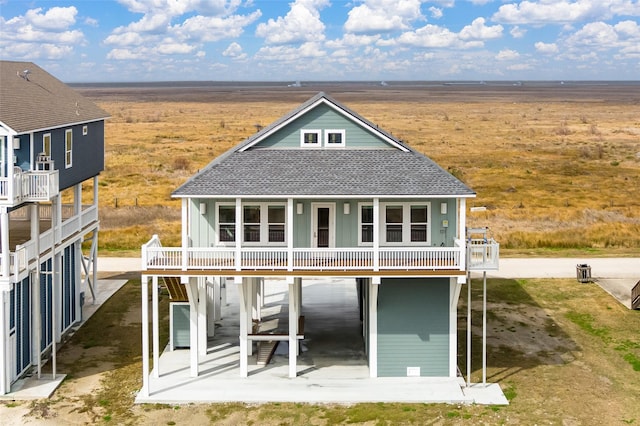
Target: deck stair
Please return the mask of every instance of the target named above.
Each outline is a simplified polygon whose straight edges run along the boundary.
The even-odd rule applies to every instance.
[[[188,301],[188,297],[185,285],[181,284],[180,277],[163,277],[162,279],[169,293],[172,302],[184,302]]]
[[[273,356],[278,345],[279,341],[270,340],[272,341],[262,341],[258,342],[257,365],[267,365],[271,360]]]
[[[631,308],[634,309],[640,309],[640,281],[638,281],[633,288],[631,294]]]

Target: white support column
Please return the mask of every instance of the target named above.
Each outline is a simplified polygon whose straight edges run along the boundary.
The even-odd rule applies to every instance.
[[[143,382],[141,392],[143,396],[148,397],[150,393],[149,384],[149,326],[148,285],[148,275],[142,275],[141,282],[142,326],[142,380]]]
[[[377,305],[379,284],[379,277],[374,277],[369,280],[368,286],[369,284],[369,363],[370,377],[374,378],[378,376],[378,356],[377,358],[378,350],[378,328]]]
[[[457,376],[457,306],[462,287],[462,284],[458,282],[457,278],[452,277],[449,279],[450,289],[449,323],[449,352],[450,356],[449,373],[449,377],[456,378]]]
[[[467,272],[467,381],[466,383],[468,388],[471,383],[471,349],[472,338],[471,329],[472,325],[471,306],[471,297],[472,283],[469,272]]]
[[[197,285],[198,285],[198,334],[199,332],[198,341],[198,351],[201,356],[205,356],[207,353],[207,310],[206,277],[199,277]]]
[[[182,270],[185,271],[188,269],[188,258],[189,236],[189,198],[182,198],[181,209],[181,220],[182,228],[181,226],[182,264]]]
[[[13,159],[14,155],[13,144],[13,135],[7,135],[6,156],[6,175],[9,183],[8,186],[8,193],[7,191],[8,200],[11,202],[15,201],[16,191],[20,191],[22,188],[16,188],[14,184],[15,181],[14,176],[14,164]]]
[[[458,228],[459,240],[461,241],[460,266],[460,270],[467,270],[467,261],[466,256],[467,252],[466,231],[466,198],[459,198],[459,205],[458,209],[459,213],[459,224]]]
[[[2,270],[2,276],[6,278],[10,277],[10,258],[9,235],[9,216],[7,207],[0,207],[0,255],[2,258],[1,264]],[[9,185],[10,188],[14,185]]]
[[[293,269],[294,262],[293,261],[293,254],[294,226],[294,202],[292,198],[288,198],[287,201],[287,215],[286,226],[287,228],[286,232],[287,248],[287,270],[291,272]]]
[[[190,377],[198,377],[199,370],[198,331],[198,295],[197,280],[190,277],[184,278],[183,276],[182,281],[185,285],[187,291],[189,302],[190,312],[189,316],[190,330]]]
[[[294,279],[295,296],[295,300],[296,306],[295,305],[296,315],[295,327],[296,339],[296,345],[295,343],[296,351],[296,355],[298,356],[300,352],[300,345],[298,339],[297,341],[297,336],[300,331],[298,327],[299,325],[299,319],[302,314],[301,307],[302,280],[301,276]]]
[[[486,375],[487,353],[486,347],[487,335],[487,275],[486,271],[483,271],[483,323],[482,328],[483,332],[482,337],[482,379],[483,385],[486,385]]]
[[[256,281],[255,277],[250,277],[246,279],[246,285],[244,286],[245,294],[245,300],[247,304],[246,310],[247,322],[248,325],[247,328],[249,334],[253,333],[253,306],[255,302],[255,297],[254,292]],[[253,341],[247,339],[247,355],[250,356],[253,354]]]
[[[298,318],[296,298],[296,289],[297,287],[296,282],[288,285],[289,295],[289,338],[288,342],[289,346],[289,377],[294,379],[297,375],[297,324]],[[295,281],[300,280],[297,277]]]
[[[156,379],[160,377],[160,370],[159,359],[160,355],[159,340],[159,298],[158,277],[154,275],[152,278],[152,324],[153,358],[153,375]]]
[[[248,377],[248,363],[247,344],[248,340],[247,337],[248,331],[246,290],[245,290],[247,278],[236,277],[235,284],[238,285],[238,290],[240,310],[239,316],[240,322],[240,333],[239,337],[240,355],[240,376],[244,378]]]
[[[205,284],[206,288],[207,308],[206,310],[207,314],[206,328],[207,330],[207,337],[215,337],[215,324],[217,312],[219,309],[219,303],[217,298],[219,293],[219,286],[217,277],[207,277]]]
[[[39,204],[32,204],[30,209],[31,233],[31,239],[34,243],[34,251],[36,255],[36,264],[35,268],[31,274],[32,296],[32,304],[33,308],[32,315],[32,321],[34,333],[32,339],[32,359],[34,359],[36,364],[36,374],[38,379],[41,379],[42,369],[42,356],[41,349],[42,327],[41,304],[40,279],[40,227]]]
[[[380,230],[380,211],[379,198],[374,198],[373,201],[373,270],[378,272],[379,268],[379,264]]]
[[[242,204],[240,198],[236,198],[235,203],[235,265],[236,271],[240,271],[242,266],[241,258],[242,252],[241,253],[242,233]]]
[[[99,289],[98,288],[97,280],[98,266],[98,239],[99,233],[97,228],[93,234],[92,246],[90,255],[93,259],[92,278],[92,282],[95,290]],[[93,179],[93,204],[97,209],[99,204],[98,187],[99,183],[97,174]],[[94,297],[93,303],[95,303],[95,299]]]
[[[8,338],[7,334],[8,327],[6,301],[7,297],[6,296],[10,292],[0,291],[0,395],[3,395],[9,392],[10,388],[9,369],[7,368],[8,352]]]

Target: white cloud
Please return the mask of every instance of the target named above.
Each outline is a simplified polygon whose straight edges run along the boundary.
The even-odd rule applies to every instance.
[[[5,57],[35,59],[39,58],[54,59],[64,58],[72,53],[75,46],[85,42],[84,34],[80,31],[71,28],[76,22],[77,9],[73,7],[55,7],[45,11],[41,8],[27,10],[23,16],[17,16],[6,20],[0,15],[0,57]]]
[[[24,18],[26,22],[32,25],[36,28],[44,30],[64,30],[75,24],[75,18],[77,14],[77,9],[73,6],[69,7],[54,7],[42,14],[42,8],[32,9],[27,11]]]
[[[421,0],[365,0],[362,5],[356,6],[349,11],[347,20],[344,25],[345,32],[356,33],[389,32],[399,30],[407,30],[411,28],[411,24],[415,21],[424,19],[421,10]]]
[[[433,6],[428,9],[431,14],[432,18],[437,19],[439,19],[443,17],[443,14],[442,9],[435,7],[434,8]]]
[[[243,52],[241,45],[236,42],[233,42],[223,51],[222,56],[229,57],[235,60],[243,60],[247,58],[247,54]]]
[[[334,49],[341,49],[347,47],[359,47],[372,45],[376,43],[382,37],[379,35],[361,35],[350,33],[346,33],[341,39],[335,40],[330,40],[325,43],[326,47]]]
[[[514,38],[522,38],[526,35],[527,31],[518,26],[514,26],[510,31],[511,36]]]
[[[397,39],[398,43],[412,46],[428,48],[461,48],[482,47],[482,41],[465,41],[461,39],[457,33],[452,32],[447,28],[429,24],[414,31],[404,33]]]
[[[543,54],[553,54],[558,53],[559,49],[556,43],[552,43],[536,42],[534,46],[537,52],[539,52]]]
[[[268,44],[285,44],[324,40],[324,34],[325,26],[320,17],[319,10],[329,4],[328,0],[297,0],[290,5],[290,9],[286,16],[275,19],[269,19],[267,23],[263,23],[259,24],[256,30],[256,35],[265,39]]]
[[[244,15],[229,14],[239,8],[241,0],[187,0],[183,1],[167,0],[120,0],[130,11],[144,14],[140,20],[115,28],[103,42],[107,45],[113,46],[113,50],[108,54],[108,58],[122,60],[147,57],[175,55],[188,55],[193,54],[197,57],[203,57],[202,44],[240,36],[246,27],[256,21],[262,14],[260,10]],[[200,12],[214,15],[201,15]],[[185,15],[184,21],[178,20]]]
[[[609,19],[617,15],[640,15],[640,3],[629,0],[546,0],[532,1],[526,0],[518,3],[503,4],[493,16],[492,21],[515,24],[532,24],[567,23],[584,21],[594,19]]]
[[[210,17],[198,15],[185,20],[182,24],[171,27],[170,33],[181,39],[191,39],[206,42],[216,41],[228,38],[238,37],[244,32],[244,28],[258,19],[261,15],[261,11],[256,11],[248,15],[234,15],[226,17]]]
[[[468,40],[472,39],[479,40],[483,40],[499,38],[502,36],[503,27],[501,25],[489,26],[485,26],[485,19],[480,17],[474,20],[471,25],[466,26],[461,30],[460,34],[460,38],[464,40]]]
[[[520,54],[516,51],[509,49],[505,49],[503,50],[502,50],[497,54],[495,58],[500,61],[508,61],[516,59],[520,57]]]
[[[281,45],[275,45],[262,47],[256,54],[256,58],[261,60],[285,62],[297,62],[302,58],[318,58],[326,56],[326,52],[322,50],[321,46],[317,43],[313,42],[308,42],[299,46]]]

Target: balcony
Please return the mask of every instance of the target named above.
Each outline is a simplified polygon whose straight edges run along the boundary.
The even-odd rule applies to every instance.
[[[481,238],[479,239],[469,239],[468,242],[467,249],[468,269],[472,271],[499,270],[499,244],[492,238]]]
[[[8,205],[13,206],[25,202],[35,202],[48,201],[59,193],[59,173],[57,170],[45,171],[34,171],[24,172],[20,170],[14,172],[13,179],[9,178],[0,178],[0,205]]]
[[[96,205],[87,206],[78,214],[67,213],[60,226],[55,228],[48,228],[42,231],[38,236],[39,240],[37,246],[35,240],[29,237],[21,238],[21,234],[27,230],[19,230],[12,234],[16,234],[19,240],[15,244],[7,256],[0,256],[0,271],[5,271],[3,262],[7,259],[9,263],[9,272],[8,276],[3,276],[0,272],[0,282],[3,278],[6,282],[10,276],[18,276],[28,268],[29,264],[37,259],[38,255],[46,251],[51,250],[53,246],[67,240],[77,238],[96,228],[98,223],[98,208]],[[41,213],[41,219],[47,216],[46,210],[50,216],[51,206],[40,206]],[[72,206],[63,206],[63,216],[65,210],[69,211],[72,210]],[[40,253],[36,249],[38,246]]]
[[[142,270],[183,271],[231,271],[244,272],[268,271],[284,275],[295,272],[303,274],[318,273],[329,274],[333,272],[350,273],[378,273],[403,272],[409,275],[433,274],[452,275],[463,275],[465,270],[464,249],[459,243],[454,247],[382,247],[377,250],[371,247],[335,248],[267,248],[243,247],[238,250],[234,247],[163,247],[158,237],[154,236],[149,242],[142,247]]]

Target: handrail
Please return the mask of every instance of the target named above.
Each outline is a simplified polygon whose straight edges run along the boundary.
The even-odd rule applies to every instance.
[[[631,294],[631,309],[640,309],[640,280],[639,280],[632,289]]]
[[[379,249],[377,266],[374,266],[375,250],[371,247],[323,248],[294,248],[291,252],[285,247],[242,247],[239,253],[239,262],[235,263],[238,255],[235,247],[163,247],[157,235],[154,235],[151,240],[142,246],[142,270],[155,269],[165,269],[178,270],[187,265],[187,269],[210,270],[235,270],[239,264],[241,270],[287,270],[291,267],[295,270],[342,270],[368,270],[372,271],[389,270],[460,270],[465,266],[460,263],[463,256],[463,247],[384,247]]]

